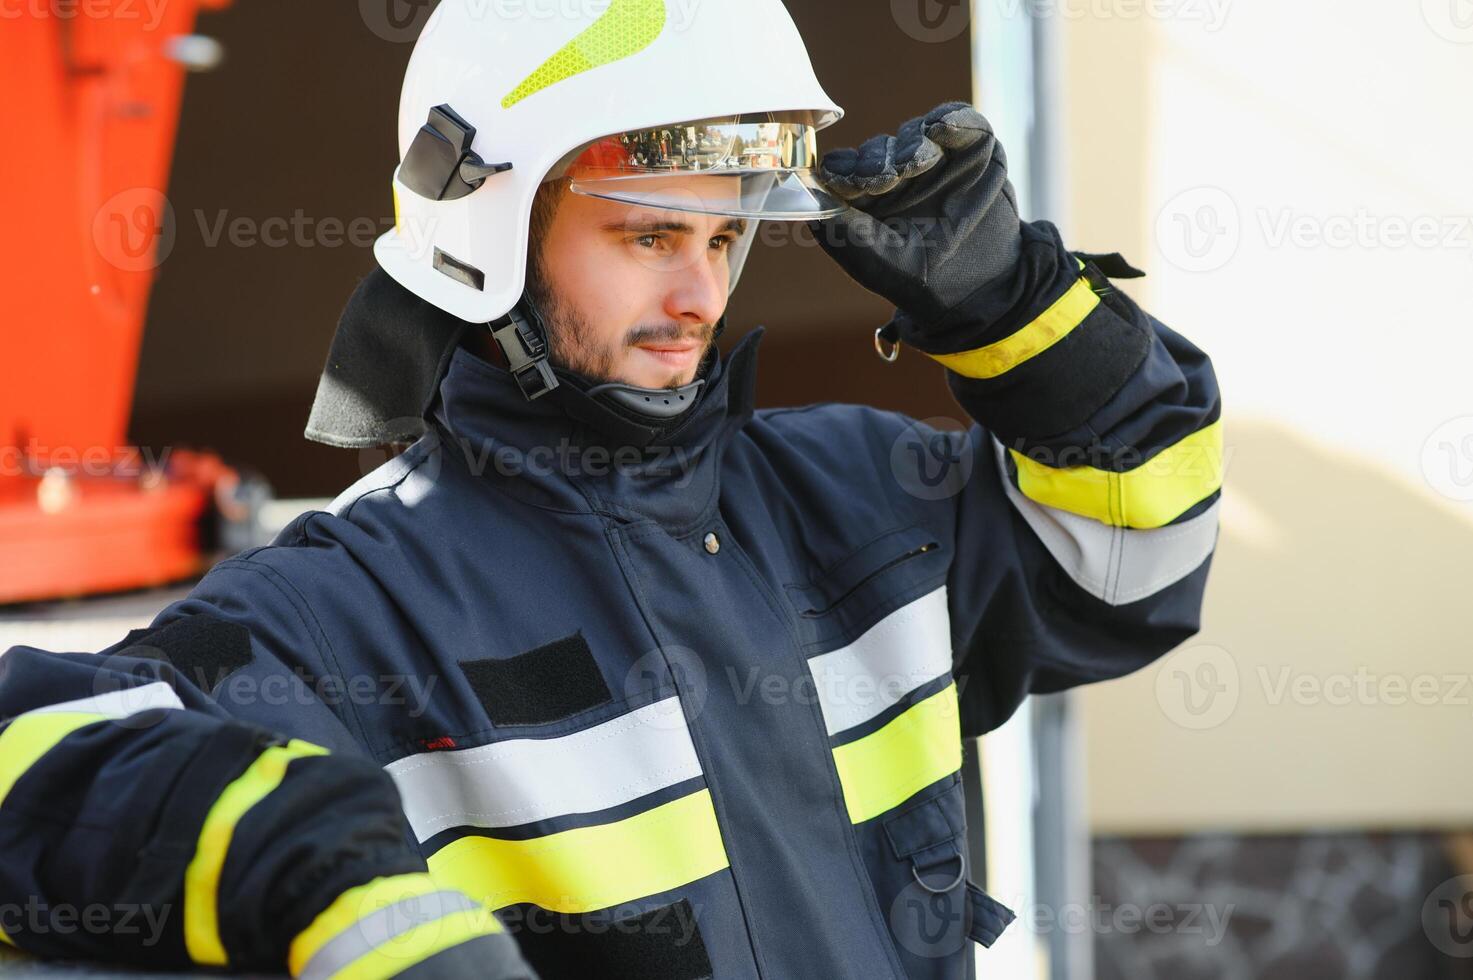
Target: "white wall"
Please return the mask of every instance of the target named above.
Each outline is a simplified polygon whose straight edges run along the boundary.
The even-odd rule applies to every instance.
[[[1068,235],[1075,247],[1122,251],[1151,275],[1126,287],[1142,304],[1212,354],[1224,389],[1227,453],[1224,527],[1201,635],[1161,665],[1085,694],[1092,822],[1098,832],[1172,832],[1207,828],[1276,829],[1333,825],[1417,826],[1466,822],[1473,814],[1473,771],[1460,752],[1473,730],[1473,503],[1473,423],[1473,5],[1467,0],[1299,0],[1291,4],[1254,0],[1074,0],[1040,6],[1063,36]]]

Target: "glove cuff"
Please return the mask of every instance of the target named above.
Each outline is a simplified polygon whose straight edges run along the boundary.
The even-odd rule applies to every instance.
[[[1042,221],[1025,225],[1029,241],[1013,279],[976,293],[957,309],[957,326],[943,332],[922,328],[910,314],[900,310],[883,331],[913,345],[948,368],[948,382],[956,398],[972,416],[1002,436],[1048,437],[1084,424],[1138,368],[1149,350],[1152,332],[1147,316],[1127,297],[1113,288],[1104,268],[1130,279],[1142,274],[1117,254],[1072,253],[1065,249],[1053,224]]]

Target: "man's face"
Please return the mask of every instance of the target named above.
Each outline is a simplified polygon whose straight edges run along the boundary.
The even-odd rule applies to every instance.
[[[729,254],[745,228],[744,219],[634,205],[565,192],[541,244],[541,284],[536,297],[547,323],[552,362],[591,378],[653,388],[671,388],[692,382],[714,339],[714,330],[726,307],[730,277]],[[661,191],[675,190],[684,201],[730,193],[731,177],[706,175],[657,178]]]

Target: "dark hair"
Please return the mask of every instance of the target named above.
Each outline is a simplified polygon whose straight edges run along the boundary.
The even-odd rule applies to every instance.
[[[528,250],[526,291],[541,308],[546,309],[547,288],[542,257],[544,244],[552,226],[560,203],[569,183],[566,177],[543,183],[535,194],[532,206],[528,238]]]

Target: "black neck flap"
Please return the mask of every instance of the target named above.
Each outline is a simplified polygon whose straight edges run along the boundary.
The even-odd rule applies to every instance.
[[[358,286],[347,303],[334,336],[304,434],[310,440],[344,448],[364,448],[416,441],[426,430],[424,416],[450,358],[464,334],[476,327],[431,305],[397,283],[377,266]]]
[[[377,267],[358,286],[347,303],[334,336],[305,431],[307,439],[342,448],[361,448],[413,442],[425,432],[427,418],[452,354],[474,332],[488,327],[460,320],[416,296]],[[574,418],[627,445],[645,446],[677,430],[698,398],[718,355],[714,343],[691,384],[677,389],[646,389],[628,385],[594,382],[576,373],[553,367],[559,384],[546,393]],[[725,327],[724,321],[717,328],[718,338]]]

